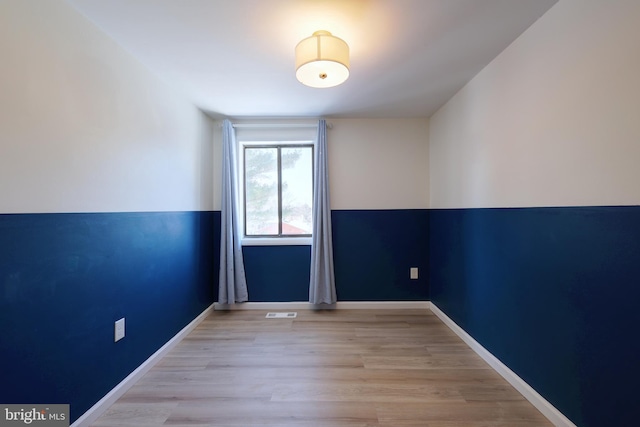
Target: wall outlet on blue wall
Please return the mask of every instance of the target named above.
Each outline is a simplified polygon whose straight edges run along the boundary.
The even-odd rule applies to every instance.
[[[416,267],[412,267],[414,268],[410,268],[410,279],[418,279],[418,268]]]
[[[124,338],[125,334],[125,318],[123,318],[116,321],[115,324],[114,342],[116,342]]]

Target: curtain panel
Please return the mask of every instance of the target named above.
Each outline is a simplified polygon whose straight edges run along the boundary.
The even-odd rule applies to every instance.
[[[309,302],[313,304],[332,304],[337,301],[335,283],[332,240],[331,217],[331,212],[329,200],[329,182],[327,160],[326,120],[319,120],[316,146],[316,154],[314,160],[313,217],[313,232],[312,237]]]
[[[238,187],[237,168],[237,148],[233,126],[229,120],[223,120],[223,150],[222,183],[221,228],[220,251],[220,265],[218,303],[223,304],[233,304],[248,301],[248,296],[243,257],[240,237],[238,201],[236,196]]]

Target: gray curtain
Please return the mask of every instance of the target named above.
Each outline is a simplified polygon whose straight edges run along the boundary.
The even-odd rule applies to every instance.
[[[331,213],[329,199],[329,185],[327,161],[326,120],[319,120],[318,131],[314,164],[313,213],[313,228],[311,254],[311,270],[310,279],[309,302],[315,304],[332,304],[337,301],[335,285],[333,258],[331,220]]]
[[[230,120],[223,120],[223,150],[222,183],[221,230],[219,289],[218,302],[222,304],[231,304],[248,301],[248,297],[243,258],[239,232],[237,197],[236,198],[238,184],[237,175],[237,149],[234,130]]]

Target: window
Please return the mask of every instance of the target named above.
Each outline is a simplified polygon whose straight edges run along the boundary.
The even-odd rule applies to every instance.
[[[239,222],[242,238],[242,245],[311,245],[312,227],[313,175],[317,121],[301,121],[282,123],[277,121],[259,120],[248,123],[239,122],[234,125],[238,151],[238,176],[237,197],[239,209]]]
[[[310,237],[312,232],[313,153],[313,144],[306,142],[268,143],[257,142],[243,142],[243,188],[244,236],[249,237]]]

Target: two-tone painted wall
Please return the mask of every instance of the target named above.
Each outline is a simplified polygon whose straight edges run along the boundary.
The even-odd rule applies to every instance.
[[[640,414],[635,401],[640,375],[638,364],[640,349],[636,337],[640,314],[635,305],[640,298],[640,166],[640,25],[640,3],[632,0],[600,1],[561,0],[447,103],[430,119],[430,300],[578,426],[635,426]]]
[[[403,300],[428,300],[428,210],[428,119],[342,119],[330,121],[334,127],[327,134],[335,268],[337,297],[340,301]],[[419,280],[411,280],[409,274],[410,267],[419,267]]]
[[[428,300],[428,168],[428,119],[384,119],[327,119],[331,126],[327,134],[330,189],[337,296],[340,301],[367,301]],[[243,249],[250,301],[308,301],[310,246],[245,246]],[[221,164],[221,139],[219,131],[215,139],[215,165]],[[410,267],[418,267],[420,274],[417,280],[410,280],[409,271]],[[213,206],[219,206],[220,195],[217,187]]]
[[[10,0],[0,3],[0,403],[70,403],[73,422],[213,302],[217,247],[213,246],[212,122],[180,95],[170,89],[63,0],[41,2]],[[114,344],[114,320],[126,318],[126,338]]]

